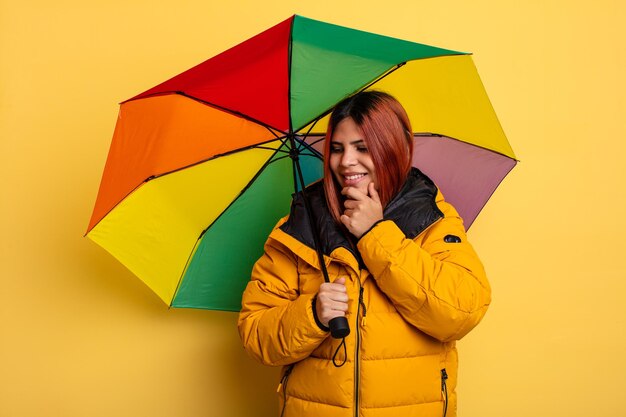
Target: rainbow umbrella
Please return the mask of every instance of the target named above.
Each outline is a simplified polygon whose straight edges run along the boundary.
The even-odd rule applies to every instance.
[[[372,88],[389,92],[398,98],[408,110],[415,133],[415,164],[437,183],[448,200],[456,206],[468,227],[501,181],[517,162],[491,105],[469,54],[410,42],[329,24],[299,16],[295,16],[121,104],[118,119],[87,236],[107,250],[143,281],[170,306],[239,311],[241,294],[247,283],[253,263],[262,254],[264,241],[279,217],[288,213],[292,193],[299,188],[296,167],[301,167],[304,184],[320,179],[322,170],[319,148],[330,110],[342,98],[360,90]]]

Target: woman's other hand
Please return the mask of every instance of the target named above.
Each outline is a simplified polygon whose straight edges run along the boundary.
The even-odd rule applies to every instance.
[[[345,187],[341,192],[346,198],[344,205],[345,209],[343,215],[339,218],[344,225],[355,237],[359,238],[373,226],[377,222],[383,219],[383,209],[380,199],[373,182],[368,185],[368,194],[364,193],[357,188],[353,187]]]
[[[324,326],[329,327],[329,321],[337,317],[343,317],[348,310],[348,297],[345,285],[346,279],[345,277],[339,277],[332,283],[323,283],[320,287],[316,301],[316,311],[318,319]]]

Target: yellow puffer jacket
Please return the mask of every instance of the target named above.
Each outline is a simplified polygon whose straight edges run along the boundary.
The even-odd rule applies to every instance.
[[[457,353],[454,343],[475,327],[484,315],[490,302],[490,288],[480,261],[466,238],[462,222],[454,208],[448,204],[427,177],[414,170],[402,191],[385,209],[385,220],[376,225],[353,246],[333,223],[323,202],[323,189],[319,183],[309,188],[306,193],[313,203],[318,230],[322,230],[322,244],[330,281],[344,275],[350,301],[347,316],[352,331],[345,339],[345,358],[343,347],[317,324],[312,304],[323,278],[301,202],[295,201],[289,218],[282,219],[267,240],[264,254],[255,265],[251,279],[244,293],[239,321],[239,330],[246,350],[263,364],[284,366],[279,396],[285,417],[331,416],[342,417],[443,416],[456,416]],[[339,368],[333,364],[333,355],[336,362],[346,362]]]

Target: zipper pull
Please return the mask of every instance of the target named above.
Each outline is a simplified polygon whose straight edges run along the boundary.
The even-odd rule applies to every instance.
[[[359,302],[360,306],[362,307],[363,313],[361,323],[362,327],[366,325],[366,318],[367,310],[364,301],[363,297],[364,289],[363,287],[360,287]]]
[[[289,366],[282,377],[277,388],[276,392],[279,393],[281,390],[283,386],[283,383],[285,383],[287,378],[288,378],[293,368],[293,365],[289,365]]]
[[[286,372],[281,379],[277,388],[276,391],[278,393],[280,392],[283,386],[283,382],[284,382],[287,376]]]
[[[442,396],[443,396],[445,392],[447,394],[446,380],[448,379],[447,371],[444,367],[442,370],[441,368],[441,388]]]

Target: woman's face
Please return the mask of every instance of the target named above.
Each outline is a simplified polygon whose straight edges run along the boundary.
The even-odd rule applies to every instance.
[[[341,188],[348,187],[353,187],[357,188],[366,194],[370,182],[374,182],[375,188],[379,189],[375,168],[370,154],[364,141],[364,136],[362,131],[356,124],[353,119],[348,117],[339,122],[334,129],[330,144],[329,167]]]

